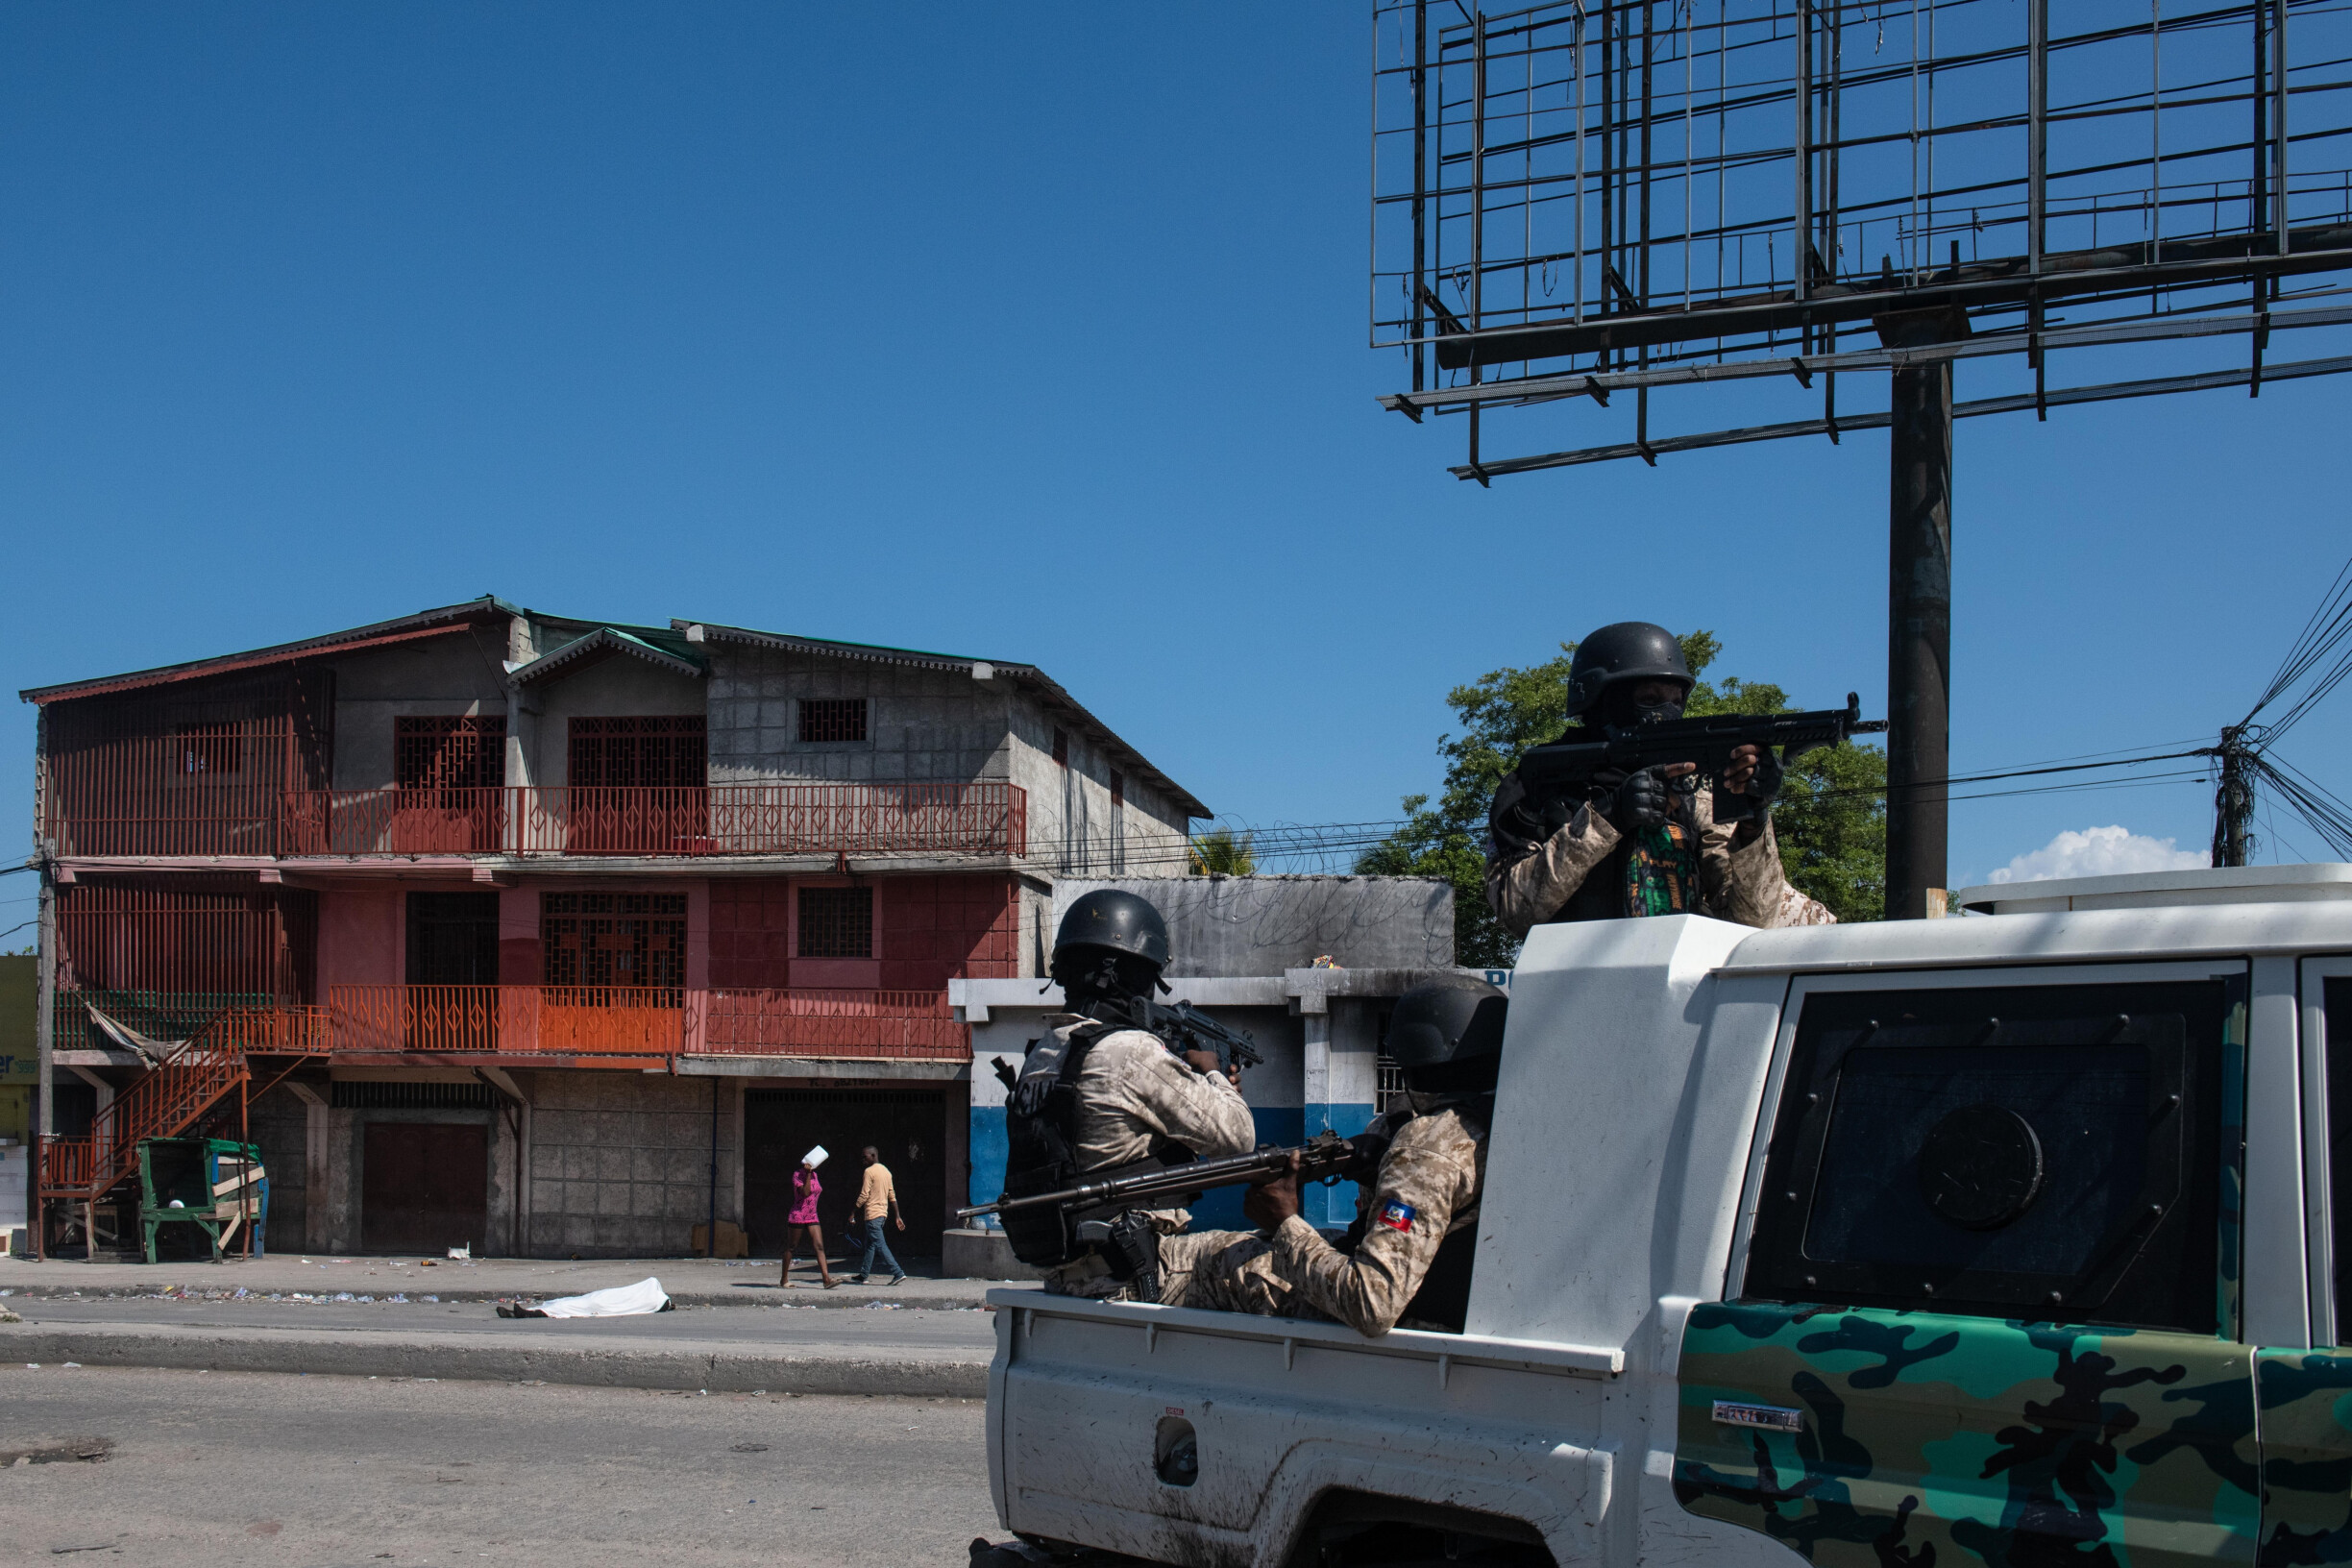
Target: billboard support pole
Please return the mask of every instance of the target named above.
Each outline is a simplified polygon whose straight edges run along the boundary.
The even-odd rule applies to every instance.
[[[1949,669],[1951,614],[1952,367],[1948,358],[1922,364],[1899,364],[1891,372],[1888,720],[1889,723],[1885,884],[1886,919],[1920,919],[1942,914],[1941,895],[1947,887]]]

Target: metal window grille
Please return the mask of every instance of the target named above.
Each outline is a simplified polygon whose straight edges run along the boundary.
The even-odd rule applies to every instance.
[[[1376,1057],[1376,1070],[1375,1114],[1384,1114],[1396,1105],[1402,1103],[1406,1090],[1401,1069],[1395,1062],[1384,1052]]]
[[[568,728],[568,783],[575,788],[699,788],[707,783],[706,718],[700,715],[571,718]]]
[[[869,737],[869,703],[866,698],[851,698],[801,699],[798,704],[798,739],[804,743],[865,742]]]
[[[496,1109],[493,1090],[485,1084],[348,1081],[337,1080],[331,1085],[331,1108],[346,1110],[366,1109],[421,1110],[431,1109]]]
[[[542,929],[546,986],[652,989],[677,993],[682,1006],[686,944],[685,895],[680,894],[543,894]]]
[[[801,958],[870,958],[873,956],[872,889],[869,887],[805,888],[798,890],[798,928],[796,953]]]
[[[395,763],[397,786],[402,789],[441,788],[492,788],[504,784],[505,715],[482,715],[401,717],[395,720]]]
[[[181,772],[185,774],[221,775],[242,772],[243,741],[240,724],[233,721],[181,723],[176,731],[180,743]]]

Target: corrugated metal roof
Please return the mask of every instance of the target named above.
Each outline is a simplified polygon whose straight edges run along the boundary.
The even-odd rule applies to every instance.
[[[508,678],[518,685],[553,676],[580,667],[583,661],[613,653],[626,654],[689,677],[699,677],[707,672],[707,662],[698,656],[674,652],[610,625],[602,625],[513,669]]]
[[[524,613],[493,596],[291,643],[120,674],[19,691],[21,700],[41,704],[61,699],[106,695],[188,680],[366,646],[380,646],[446,632],[496,617]]]

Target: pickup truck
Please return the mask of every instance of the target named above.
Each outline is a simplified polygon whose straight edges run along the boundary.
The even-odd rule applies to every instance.
[[[1311,1568],[1361,1563],[1787,1565],[1791,1553],[1826,1568],[2151,1568],[2179,1563],[2333,1564],[2352,1561],[2352,1349],[2338,1351],[2340,1285],[2352,1258],[2351,1160],[2352,962],[2352,866],[2205,871],[2004,888],[2028,913],[1764,932],[1686,917],[1538,927],[1515,973],[1465,1333],[1397,1331],[1374,1339],[1328,1323],[998,1291],[989,1411],[990,1475],[1000,1521],[1040,1556],[1081,1549],[1168,1564]]]

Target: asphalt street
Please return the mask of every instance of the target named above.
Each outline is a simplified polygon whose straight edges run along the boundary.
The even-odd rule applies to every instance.
[[[594,1339],[732,1341],[788,1347],[848,1346],[873,1351],[916,1349],[989,1349],[993,1343],[993,1314],[984,1310],[894,1309],[887,1306],[822,1308],[772,1305],[716,1308],[681,1307],[673,1311],[635,1317],[593,1319],[500,1319],[491,1303],[273,1301],[260,1297],[226,1302],[129,1297],[82,1299],[14,1296],[0,1304],[16,1311],[30,1325],[135,1324],[189,1327],[517,1335],[553,1335]]]
[[[365,1568],[479,1565],[825,1564],[848,1568],[962,1568],[972,1536],[1002,1540],[987,1492],[982,1400],[659,1393],[648,1390],[110,1368],[26,1368],[0,1365],[0,1453],[109,1450],[103,1462],[72,1457],[0,1469],[0,1562],[116,1560]]]

